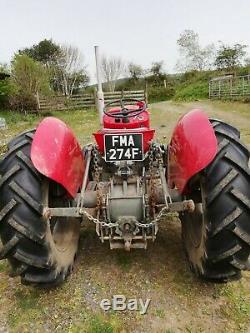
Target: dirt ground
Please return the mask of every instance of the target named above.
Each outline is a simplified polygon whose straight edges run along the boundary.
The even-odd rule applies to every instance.
[[[114,332],[127,333],[144,333],[204,332],[217,333],[250,332],[250,272],[244,272],[241,280],[225,284],[206,283],[195,278],[188,268],[182,248],[180,233],[180,222],[176,216],[162,222],[156,242],[149,245],[147,250],[133,250],[129,253],[109,249],[109,244],[101,244],[96,235],[94,226],[88,222],[82,229],[79,253],[73,273],[63,285],[53,290],[43,290],[21,285],[19,279],[9,277],[9,267],[6,261],[0,262],[0,332],[67,332],[110,333]],[[203,108],[210,116],[222,119],[239,128],[242,133],[242,140],[250,146],[250,105],[236,103],[208,102],[180,103],[163,102],[152,105],[152,125],[157,131],[157,139],[168,142],[175,123],[180,115],[195,107]],[[141,316],[138,311],[104,312],[99,305],[101,300],[120,294],[132,298],[151,299],[147,313]],[[98,128],[97,114],[77,111],[73,113],[58,114],[58,116],[69,123],[83,144],[90,140],[92,131]],[[1,140],[6,140],[25,128],[34,126],[39,120],[33,117],[28,120],[18,119],[19,123],[7,119],[9,127],[5,132],[0,132]]]

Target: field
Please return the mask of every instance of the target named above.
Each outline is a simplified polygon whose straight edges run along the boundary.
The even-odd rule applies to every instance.
[[[62,286],[54,290],[43,290],[21,285],[19,279],[9,277],[9,267],[6,261],[0,261],[0,332],[64,332],[111,333],[115,332],[130,333],[141,332],[164,333],[185,332],[189,333],[204,332],[216,333],[250,332],[250,272],[244,272],[241,280],[225,284],[215,284],[202,282],[193,276],[186,264],[181,242],[179,221],[176,217],[163,222],[155,243],[149,245],[148,250],[134,250],[130,253],[109,250],[109,245],[100,243],[91,224],[84,226],[82,230],[79,252],[74,272]],[[157,131],[157,139],[167,143],[177,119],[184,113],[193,108],[202,107],[211,117],[223,119],[241,130],[243,141],[250,146],[250,105],[237,103],[205,102],[187,103],[162,102],[151,106],[152,125]],[[54,114],[69,124],[73,129],[82,144],[92,141],[91,133],[99,127],[96,111],[73,111]],[[99,304],[103,298],[111,299],[112,295],[122,294],[129,298],[151,299],[147,314],[141,316],[138,311],[109,312],[103,313]],[[4,151],[6,142],[19,132],[35,126],[42,118],[33,115],[23,116],[0,111],[0,117],[6,117],[8,129],[0,131],[0,153]]]

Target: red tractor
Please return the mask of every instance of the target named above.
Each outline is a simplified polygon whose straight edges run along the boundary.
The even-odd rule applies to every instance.
[[[61,121],[52,117],[45,118],[35,130],[21,134],[8,143],[8,151],[0,162],[0,232],[3,246],[0,257],[8,259],[13,269],[13,275],[20,275],[22,282],[46,286],[52,286],[64,281],[72,269],[77,252],[81,224],[87,218],[95,224],[96,232],[102,242],[109,241],[111,249],[121,248],[127,250],[138,248],[146,249],[148,241],[156,240],[159,223],[167,223],[166,215],[178,211],[182,226],[182,237],[187,259],[193,272],[203,278],[215,281],[226,281],[240,277],[240,271],[249,269],[250,238],[250,187],[249,150],[240,140],[239,130],[221,121],[208,118],[200,109],[193,110],[182,117],[176,125],[169,146],[154,142],[154,130],[150,128],[149,113],[145,102],[132,99],[119,101],[119,106],[114,106],[117,101],[107,104],[103,117],[103,128],[94,134],[96,142],[81,148],[71,130]]]

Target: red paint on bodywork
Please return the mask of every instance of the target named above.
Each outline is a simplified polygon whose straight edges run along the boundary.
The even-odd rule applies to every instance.
[[[74,197],[81,186],[85,167],[83,155],[80,147],[72,131],[67,127],[65,123],[58,119],[53,117],[46,117],[39,125],[34,136],[31,149],[31,159],[36,169],[42,174],[60,184],[65,188],[72,197]]]
[[[120,122],[117,122],[116,118],[110,117],[104,114],[103,118],[103,122],[104,128],[94,133],[93,134],[97,143],[100,153],[103,154],[104,152],[104,134],[119,134],[142,133],[143,137],[143,143],[144,153],[148,151],[150,143],[154,136],[155,130],[149,128],[150,124],[149,113],[147,109],[136,116],[129,117],[129,122],[122,122],[122,119],[120,117]],[[137,111],[138,107],[143,107],[144,102],[139,102],[135,105],[126,105],[126,109]],[[121,107],[115,107],[108,110],[112,115],[112,112],[117,112],[121,110]]]
[[[215,157],[217,150],[217,142],[212,125],[210,123],[207,115],[198,109],[194,109],[182,117],[175,128],[172,137],[169,148],[168,182],[171,188],[175,186],[181,193],[185,192],[188,181],[197,173],[206,167]]]
[[[104,128],[115,129],[127,129],[142,128],[144,127],[149,128],[150,124],[149,119],[149,114],[148,110],[146,110],[139,114],[129,118],[129,123],[124,123],[120,117],[120,122],[117,122],[116,118],[110,117],[104,114],[103,119],[103,126]],[[137,105],[126,105],[127,109],[136,111],[138,108],[138,106],[142,108],[143,104]],[[121,111],[121,107],[115,107],[108,110],[111,113]]]
[[[107,134],[127,134],[138,133],[142,133],[143,137],[143,147],[144,153],[148,151],[150,143],[152,140],[154,136],[155,130],[153,129],[144,128],[128,129],[117,129],[119,130],[103,128],[105,129],[103,129],[98,131],[94,133],[93,134],[96,140],[98,147],[98,149],[102,155],[104,152],[104,135]]]

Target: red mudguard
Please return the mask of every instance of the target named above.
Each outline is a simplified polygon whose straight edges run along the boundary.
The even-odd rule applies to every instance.
[[[39,125],[34,136],[31,149],[31,159],[36,169],[42,174],[60,184],[65,188],[72,197],[74,197],[81,186],[85,167],[83,155],[80,147],[72,131],[59,119],[52,117],[46,117]]]
[[[180,193],[184,193],[186,190],[187,184],[191,177],[206,167],[214,158],[217,152],[217,141],[212,127],[206,114],[199,109],[195,109],[183,116],[182,116],[174,130],[169,147],[168,182],[171,188],[176,187]]]

